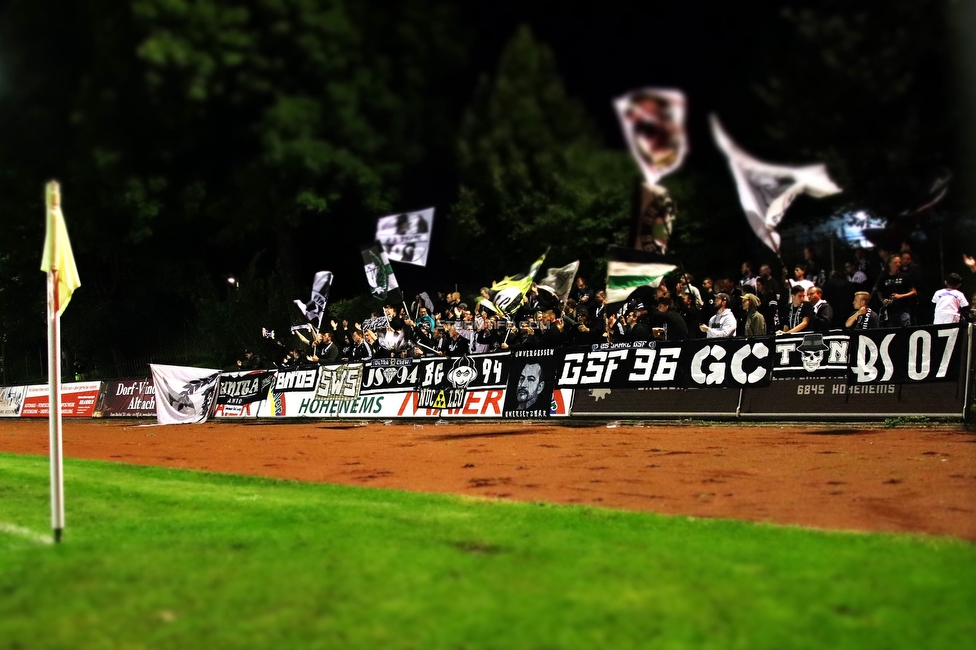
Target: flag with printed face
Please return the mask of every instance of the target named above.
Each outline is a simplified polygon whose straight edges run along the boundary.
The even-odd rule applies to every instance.
[[[653,88],[646,88],[632,91],[618,98],[614,102],[626,140],[649,185],[656,185],[661,178],[679,168],[688,150],[685,128],[686,101],[683,93],[676,90]]]
[[[297,299],[293,301],[303,313],[312,325],[317,329],[321,329],[321,323],[328,300],[333,278],[333,274],[328,271],[320,271],[314,275],[311,293],[311,300],[307,303]]]
[[[506,276],[502,281],[493,284],[490,290],[490,299],[479,302],[501,315],[510,315],[515,313],[523,303],[525,295],[531,287],[535,277],[542,265],[548,252],[548,248],[532,265],[527,274],[519,274],[510,277]]]
[[[391,215],[379,218],[377,222],[376,240],[382,247],[389,260],[417,265],[426,266],[431,236],[434,208],[430,208],[421,211]]]
[[[379,244],[375,244],[362,249],[362,253],[367,280],[370,286],[372,295],[379,300],[385,301],[389,293],[398,288],[398,284],[389,261]]]
[[[56,272],[57,283],[54,295],[55,304],[51,305],[52,312],[61,315],[69,302],[74,290],[80,287],[80,281],[60,204],[60,192],[58,183],[51,181],[46,188],[47,217],[45,241],[40,270],[49,273]]]
[[[636,288],[643,286],[658,287],[665,276],[679,267],[673,259],[659,254],[649,253],[621,247],[613,246],[609,250],[610,260],[608,264],[606,287],[607,303],[623,302]]]
[[[710,119],[713,135],[718,146],[727,157],[748,222],[757,236],[776,253],[780,253],[780,236],[777,229],[792,201],[802,192],[815,197],[823,197],[838,193],[842,190],[829,178],[825,165],[821,164],[798,167],[790,167],[770,164],[754,159],[738,147],[725,133],[717,117],[712,115]]]
[[[537,285],[539,289],[545,290],[551,293],[562,301],[565,301],[572,288],[572,285],[578,270],[579,264],[578,260],[563,267],[548,269],[545,277],[537,281]]]

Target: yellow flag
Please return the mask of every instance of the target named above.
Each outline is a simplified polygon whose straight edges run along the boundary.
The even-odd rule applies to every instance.
[[[45,272],[57,271],[57,290],[55,296],[56,303],[54,307],[58,315],[62,314],[70,299],[73,291],[81,286],[60,204],[60,192],[58,183],[53,181],[46,185],[46,200],[47,210],[45,242],[41,266],[41,270]]]
[[[490,292],[491,298],[488,304],[496,313],[507,315],[513,314],[521,306],[525,295],[530,289],[536,275],[544,261],[549,249],[548,248],[530,268],[528,274],[511,277],[507,276],[501,281],[493,283]]]

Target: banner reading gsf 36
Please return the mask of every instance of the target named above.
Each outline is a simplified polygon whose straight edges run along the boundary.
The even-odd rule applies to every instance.
[[[557,377],[557,387],[604,388],[678,387],[692,388],[755,387],[768,385],[771,381],[773,357],[773,343],[771,338],[754,338],[750,339],[710,339],[678,343],[638,342],[627,344],[603,344],[590,349],[568,352],[564,355]]]

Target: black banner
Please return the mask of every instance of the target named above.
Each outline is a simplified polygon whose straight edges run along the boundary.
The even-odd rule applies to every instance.
[[[682,354],[682,343],[639,342],[634,343],[602,344],[594,345],[591,349],[567,352],[563,357],[557,380],[558,388],[631,388],[641,386],[674,387],[683,385],[678,370],[678,362]]]
[[[297,369],[283,370],[278,370],[276,374],[273,389],[274,393],[306,391],[307,392],[314,391],[317,385],[319,366],[306,366]]]
[[[961,417],[965,408],[965,382],[962,378],[954,384],[932,383],[912,385],[882,384],[849,385],[845,377],[815,377],[776,379],[767,388],[742,390],[740,417],[744,419],[770,418],[779,419],[882,419],[902,415],[937,417]]]
[[[848,384],[912,384],[958,380],[961,360],[967,345],[966,324],[948,324],[906,328],[857,331],[852,338],[848,377]]]
[[[510,353],[493,353],[478,355],[467,355],[460,357],[430,357],[419,360],[418,408],[449,409],[462,407],[465,403],[465,397],[468,391],[505,387],[508,377]]]
[[[689,390],[681,388],[578,389],[573,393],[572,416],[656,417],[661,418],[688,417],[735,417],[740,390]]]
[[[562,358],[553,349],[518,350],[511,355],[509,377],[503,413],[503,417],[518,418],[532,418],[549,417],[553,409],[553,391]]]
[[[275,371],[257,370],[256,371],[223,373],[220,379],[217,405],[241,405],[254,403],[263,400],[267,395],[268,389],[275,380]]]
[[[391,358],[373,358],[364,366],[360,393],[365,394],[379,393],[406,392],[414,390],[419,381],[419,363],[413,359]]]
[[[567,352],[561,360],[557,381],[559,388],[649,388],[698,387],[731,388],[768,385],[771,379],[773,366],[773,338],[752,338],[748,339],[709,339],[679,343],[637,342],[630,344],[600,344],[588,350]]]

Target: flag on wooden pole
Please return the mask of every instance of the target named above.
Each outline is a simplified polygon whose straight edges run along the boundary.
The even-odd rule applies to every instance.
[[[49,426],[52,528],[55,542],[60,542],[64,524],[61,392],[61,378],[59,324],[60,318],[74,291],[81,285],[60,206],[60,190],[57,182],[53,181],[46,186],[46,233],[41,268],[47,275],[48,368],[49,390]]]

